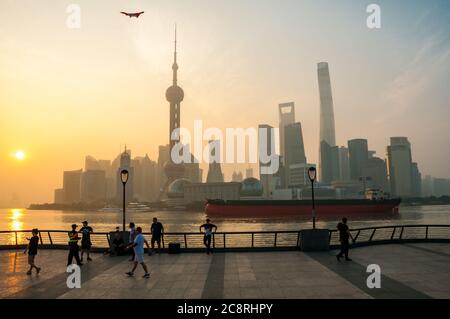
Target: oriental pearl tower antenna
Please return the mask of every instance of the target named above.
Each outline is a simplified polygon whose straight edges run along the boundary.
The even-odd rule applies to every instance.
[[[184,91],[178,84],[177,73],[178,69],[177,58],[177,30],[175,25],[174,57],[174,61],[172,66],[173,74],[173,83],[166,91],[166,98],[170,105],[170,117],[169,140],[169,160],[164,164],[164,169],[167,179],[162,192],[167,194],[168,186],[177,179],[183,178],[184,174],[184,164],[175,164],[171,156],[171,151],[176,144],[179,143],[179,134],[176,139],[172,139],[172,132],[176,129],[180,128],[180,107],[184,97]],[[161,197],[164,194],[160,194]]]

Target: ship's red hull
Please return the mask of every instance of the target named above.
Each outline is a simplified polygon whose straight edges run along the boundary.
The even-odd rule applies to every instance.
[[[228,202],[212,201],[208,201],[205,207],[205,211],[208,216],[214,216],[219,217],[223,216],[232,217],[267,217],[290,216],[310,216],[312,212],[312,208],[311,203],[304,203],[307,201],[295,201],[283,203],[270,201],[266,203],[258,202],[253,203],[244,201],[240,205],[239,201]],[[318,202],[315,208],[316,214],[322,216],[338,216],[350,214],[367,214],[394,213],[398,212],[398,207],[401,200],[389,200],[377,202],[373,201],[355,200],[353,203],[351,200],[341,201],[334,201]]]

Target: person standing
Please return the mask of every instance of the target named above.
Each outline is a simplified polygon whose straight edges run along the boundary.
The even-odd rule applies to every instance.
[[[90,237],[90,234],[94,232],[93,231],[92,227],[88,226],[88,222],[87,221],[83,221],[83,226],[80,230],[81,234],[82,234],[81,245],[81,262],[83,262],[83,256],[86,251],[87,258],[88,262],[93,260],[90,258],[90,251],[92,244]]]
[[[341,222],[337,225],[337,227],[340,236],[341,248],[340,252],[336,257],[339,262],[342,256],[345,256],[345,260],[347,261],[351,261],[353,259],[350,259],[348,255],[349,251],[349,239],[351,238],[354,243],[354,239],[349,230],[349,228],[347,224],[347,218],[343,217]]]
[[[139,264],[141,264],[145,272],[143,278],[149,278],[150,276],[148,269],[144,261],[144,244],[146,245],[148,249],[150,249],[149,245],[142,233],[142,228],[137,226],[136,231],[136,236],[133,244],[129,245],[134,249],[135,260],[134,258],[134,263],[133,267],[131,271],[126,273],[129,277],[134,276],[134,272]]]
[[[161,237],[163,236],[164,228],[162,224],[163,223],[158,222],[157,218],[155,216],[153,219],[153,222],[151,226],[151,236],[152,234],[151,241],[151,247],[153,252],[154,250],[154,246],[155,242],[157,243],[158,247],[158,254],[160,253],[161,243]]]
[[[38,250],[39,238],[38,233],[40,232],[36,228],[32,230],[32,234],[33,236],[29,239],[29,243],[27,247],[24,252],[25,255],[28,251],[28,263],[30,266],[29,270],[27,271],[27,275],[31,275],[32,273],[32,269],[35,268],[36,270],[36,275],[37,273],[38,275],[41,270],[41,268],[36,266],[34,262]]]
[[[211,223],[209,217],[207,220],[206,218],[206,223],[200,226],[200,232],[202,232],[202,227],[204,230],[204,239],[203,241],[206,248],[206,252],[207,254],[212,253],[212,251],[210,247],[211,245],[211,240],[213,231],[217,231],[217,226]]]
[[[78,226],[76,224],[72,224],[72,230],[68,232],[69,241],[68,242],[69,246],[69,250],[67,266],[71,265],[74,257],[76,261],[78,266],[82,266],[83,265],[81,262],[79,254],[79,249],[78,242],[79,238],[78,233],[76,230]]]
[[[132,222],[130,222],[129,227],[129,246],[133,244],[136,236],[136,231],[135,224]],[[128,260],[130,261],[134,261],[135,257],[135,253],[133,249],[132,251],[132,257]]]

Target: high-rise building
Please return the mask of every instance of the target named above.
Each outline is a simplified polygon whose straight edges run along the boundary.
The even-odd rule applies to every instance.
[[[350,172],[349,157],[349,153],[348,148],[342,146],[340,147],[339,148],[339,172],[340,180],[350,180]]]
[[[413,162],[412,165],[412,196],[415,197],[421,197],[422,195],[422,188],[421,190],[422,179],[421,174],[419,170],[418,165],[416,162]]]
[[[368,181],[367,187],[373,188],[381,190],[385,192],[389,192],[389,186],[387,174],[386,163],[383,159],[376,157],[370,157],[362,167],[361,176],[366,178]]]
[[[170,145],[160,145],[158,149],[158,157],[157,166],[158,164],[157,173],[157,181],[159,189],[162,190],[167,182],[167,178],[164,171],[164,166],[170,159],[170,151],[169,149]]]
[[[326,141],[321,141],[320,146],[320,168],[319,166],[320,173],[319,178],[322,183],[329,184],[333,181],[339,179],[339,148],[336,146],[330,146]]]
[[[106,199],[106,176],[105,171],[101,170],[89,170],[82,173],[81,180],[81,202],[85,203],[100,202],[104,202]]]
[[[116,202],[121,203],[123,199],[123,187],[121,179],[121,170],[128,170],[128,180],[126,184],[125,191],[125,198],[127,203],[128,203],[134,200],[134,169],[131,164],[132,164],[131,159],[131,152],[125,148],[124,152],[121,154],[120,161],[120,165],[116,173]]]
[[[301,123],[297,122],[298,123],[289,124],[285,126],[285,134],[284,132],[285,140],[285,162],[287,166],[294,164],[306,163],[306,159],[303,139]]]
[[[285,137],[285,127],[288,125],[295,123],[295,106],[294,102],[289,102],[287,103],[283,103],[279,104],[279,120],[280,142],[280,153],[281,159],[284,164],[286,146]]]
[[[325,183],[330,183],[339,173],[333,172],[333,166],[336,166],[332,158],[335,153],[331,148],[336,146],[335,135],[334,109],[332,95],[331,84],[328,65],[328,62],[320,62],[317,69],[320,101],[320,134],[319,165],[319,179]]]
[[[224,177],[221,169],[220,158],[221,160],[220,147],[220,141],[218,140],[213,140],[209,141],[209,150],[210,148],[209,155],[210,153],[209,168],[207,178],[207,183],[223,183],[224,181]]]
[[[390,183],[391,193],[393,196],[404,197],[411,197],[413,192],[412,187],[412,162],[411,147],[410,143],[406,137],[391,137],[390,144],[387,148],[387,166]]]
[[[132,164],[134,171],[134,183],[133,187],[134,191],[134,196],[138,201],[147,202],[154,201],[158,197],[159,191],[159,187],[157,184],[157,164],[149,158],[147,154],[143,157],[137,157],[133,159]]]
[[[78,170],[70,171],[64,171],[63,176],[64,201],[65,204],[71,204],[80,202],[81,177],[82,173],[82,169]]]
[[[349,160],[350,172],[350,178],[353,180],[358,180],[365,177],[362,174],[362,170],[363,166],[367,164],[368,158],[368,144],[366,139],[353,139],[348,141]]]
[[[275,134],[272,126],[265,124],[261,124],[258,128],[258,132],[261,133],[265,130],[264,134],[259,134],[258,137],[259,150],[260,154],[259,159],[267,157],[267,160],[273,154],[275,154]],[[274,174],[269,174],[269,168],[273,167],[272,164],[273,164],[271,159],[266,163],[259,162],[259,175],[261,183],[263,187],[263,196],[266,198],[270,198],[275,188]],[[279,157],[276,155],[276,161],[279,161]]]
[[[303,187],[308,186],[310,185],[310,181],[308,173],[309,168],[314,167],[315,169],[316,165],[314,164],[303,163],[299,163],[297,164],[293,164],[289,165],[287,173],[287,183],[289,188],[299,188]]]
[[[55,189],[54,192],[54,203],[57,204],[64,204],[64,189],[62,188],[58,189]]]

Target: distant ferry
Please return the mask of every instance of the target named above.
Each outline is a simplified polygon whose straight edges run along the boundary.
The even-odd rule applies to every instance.
[[[293,216],[310,216],[312,212],[312,204],[311,200],[232,200],[210,200],[206,201],[205,211],[208,216],[223,217],[270,217]],[[326,216],[340,216],[352,214],[368,214],[391,213],[398,213],[398,208],[401,201],[400,197],[391,199],[361,199],[323,200],[325,199],[315,200],[315,210],[317,215]]]
[[[129,213],[138,212],[152,212],[155,210],[150,207],[150,206],[143,204],[130,202],[126,208],[126,212],[131,212]],[[98,210],[100,212],[114,212],[114,213],[118,212],[122,212],[123,208],[119,207],[111,207],[107,206],[103,208]]]

